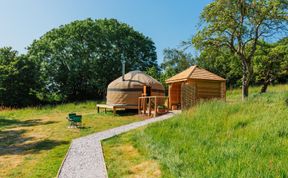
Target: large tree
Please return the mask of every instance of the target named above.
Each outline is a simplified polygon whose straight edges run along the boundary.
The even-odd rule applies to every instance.
[[[237,55],[231,55],[229,48],[223,48],[225,47],[222,48],[214,49],[205,48],[201,53],[197,60],[198,65],[216,74],[225,78],[228,86],[231,88],[240,86],[241,84],[241,63]]]
[[[207,6],[206,6],[201,14],[201,18],[203,25],[200,31],[193,37],[192,41],[196,48],[201,49],[212,46],[215,48],[228,47],[232,53],[236,54],[241,62],[242,66],[242,93],[243,99],[248,96],[248,90],[251,79],[253,75],[253,59],[258,43],[260,39],[264,40],[274,35],[280,34],[280,32],[287,31],[288,14],[287,12],[288,4],[287,0],[216,0]]]
[[[37,64],[29,59],[24,55],[19,56],[17,52],[10,47],[0,48],[0,105],[7,106],[16,107],[20,107],[24,106],[37,104],[38,100],[36,96],[38,90],[40,85],[39,82],[39,69]]]
[[[261,42],[260,47],[256,50],[254,64],[255,69],[256,81],[262,84],[261,93],[265,93],[269,84],[282,78],[286,78],[287,81],[288,73],[288,38],[285,38],[276,43],[271,43]]]
[[[98,97],[102,97],[105,92],[107,85],[113,80],[121,75],[121,60],[126,60],[126,70],[144,70],[157,65],[157,58],[154,44],[151,39],[136,31],[131,27],[125,23],[121,23],[114,19],[102,19],[98,20],[86,19],[87,20],[75,21],[66,25],[61,26],[48,32],[38,40],[34,41],[32,45],[28,48],[29,57],[39,61],[42,66],[42,74],[43,78],[46,83],[44,90],[48,91],[48,93],[56,93],[62,97],[62,100],[75,100],[90,99]]]

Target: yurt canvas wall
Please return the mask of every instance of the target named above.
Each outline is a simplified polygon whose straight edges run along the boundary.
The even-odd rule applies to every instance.
[[[133,71],[128,73],[124,75],[124,80],[123,82],[122,77],[120,77],[109,84],[107,90],[107,105],[117,105],[122,106],[128,109],[137,109],[138,105],[138,98],[144,95],[149,94],[152,96],[163,96],[164,94],[164,88],[162,84],[155,79],[141,71]]]

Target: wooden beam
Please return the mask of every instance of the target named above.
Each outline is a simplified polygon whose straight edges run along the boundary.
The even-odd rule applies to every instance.
[[[152,110],[151,105],[151,98],[148,98],[148,116],[152,115],[151,114],[151,108]]]
[[[155,109],[154,113],[154,117],[158,116],[157,115],[157,101],[156,97],[154,97],[155,101],[155,105],[154,108],[155,106],[154,111]]]
[[[138,114],[141,114],[141,98],[138,98]]]

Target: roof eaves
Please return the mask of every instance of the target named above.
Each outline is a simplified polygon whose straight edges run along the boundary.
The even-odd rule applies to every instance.
[[[187,78],[183,78],[181,79],[176,79],[172,80],[174,79],[170,80],[168,80],[164,81],[168,84],[171,83],[181,82],[189,80]]]

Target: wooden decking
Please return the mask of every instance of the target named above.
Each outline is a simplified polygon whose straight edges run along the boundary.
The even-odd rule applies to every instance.
[[[99,113],[101,108],[104,109],[105,114],[108,108],[109,109],[113,110],[113,114],[115,115],[116,114],[116,110],[119,109],[125,109],[125,107],[123,106],[110,105],[102,104],[98,104],[96,105],[97,109],[97,113]]]
[[[141,114],[146,114],[149,116],[153,115],[153,117],[155,117],[159,114],[161,113],[163,114],[167,112],[168,112],[169,100],[170,99],[166,96],[144,96],[138,98],[138,113]],[[158,106],[160,106],[164,107],[163,109],[159,109]],[[159,111],[162,110],[162,112]]]

